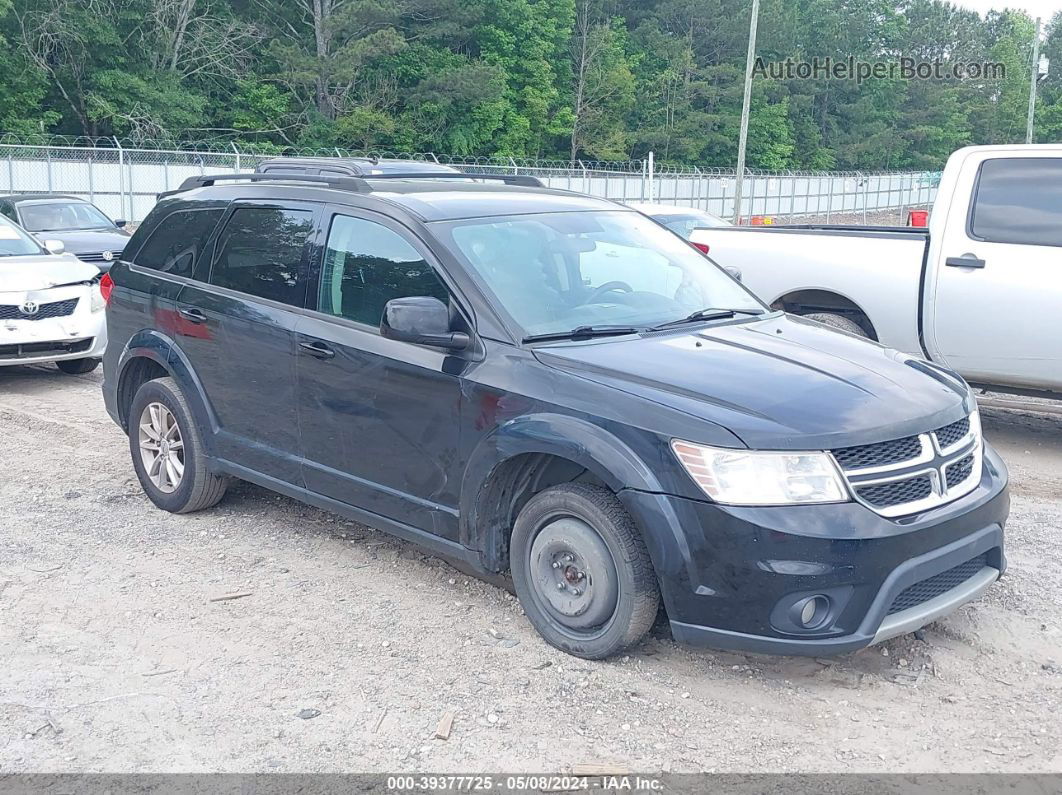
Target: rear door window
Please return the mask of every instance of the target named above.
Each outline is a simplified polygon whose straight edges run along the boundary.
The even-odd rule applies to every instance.
[[[335,215],[331,225],[323,264],[318,307],[322,312],[373,326],[379,326],[386,302],[394,298],[418,296],[435,297],[444,302],[448,302],[448,292],[424,257],[406,240],[396,232],[376,222],[344,215]]]
[[[266,207],[241,207],[234,210],[218,239],[218,254],[212,266],[209,280],[211,284],[293,306],[303,306],[305,291],[302,266],[313,225],[313,210]]]
[[[1062,158],[1009,158],[985,160],[981,167],[968,229],[972,238],[988,242],[1049,246],[1062,246]]]
[[[223,207],[213,209],[185,210],[174,212],[162,220],[136,255],[135,262],[137,266],[185,277],[191,277],[195,266],[210,236],[224,212]]]

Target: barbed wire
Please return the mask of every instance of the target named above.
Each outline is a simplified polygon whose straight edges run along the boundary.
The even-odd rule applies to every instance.
[[[113,137],[69,136],[65,135],[0,133],[0,150],[45,149],[59,159],[66,159],[76,153],[109,160],[120,153],[134,156],[139,153],[172,156],[184,162],[195,162],[198,157],[204,165],[207,157],[246,158],[252,165],[255,159],[284,156],[333,158],[337,157],[395,159],[430,162],[453,166],[472,172],[496,173],[500,171],[541,171],[574,176],[592,176],[592,172],[643,175],[649,170],[648,160],[607,161],[593,160],[567,161],[547,158],[496,156],[466,156],[426,152],[403,152],[373,149],[354,149],[339,147],[313,148],[212,140],[163,140],[147,138],[123,141]],[[826,177],[859,179],[900,175],[913,175],[930,182],[938,181],[940,172],[915,172],[895,170],[769,170],[748,168],[745,173],[752,177],[821,178]],[[687,177],[735,178],[736,169],[657,162],[653,166],[654,175],[679,175]]]

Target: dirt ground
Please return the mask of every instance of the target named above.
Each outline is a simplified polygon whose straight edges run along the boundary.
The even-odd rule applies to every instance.
[[[1013,514],[1008,528],[1010,571],[983,599],[919,633],[836,659],[775,658],[693,650],[676,645],[663,629],[626,657],[596,664],[569,657],[540,642],[509,593],[469,578],[411,545],[251,486],[238,487],[215,509],[190,516],[173,516],[151,507],[132,474],[125,438],[103,411],[99,373],[76,378],[42,367],[0,370],[0,772],[565,771],[596,762],[637,771],[963,771],[1062,771],[1062,420],[1062,416],[986,408],[985,430],[1012,468]],[[454,714],[449,740],[433,737],[446,712]],[[211,600],[237,591],[249,595],[228,601]]]

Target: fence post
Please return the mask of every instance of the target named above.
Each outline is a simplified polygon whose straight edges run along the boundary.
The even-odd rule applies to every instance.
[[[15,191],[12,149],[8,148],[8,188],[9,192],[14,193]]]
[[[829,224],[831,216],[834,192],[834,183],[835,179],[833,173],[828,173],[829,188],[828,191],[828,199],[826,217],[826,223]]]
[[[87,156],[89,199],[90,203],[94,203],[94,155],[93,150],[89,150],[88,157]]]
[[[652,150],[649,150],[649,201],[653,203],[653,172],[655,169],[656,164]]]
[[[47,192],[51,193],[53,189],[52,158],[50,146],[46,146],[47,174],[46,185],[47,183]]]
[[[862,185],[863,189],[863,224],[867,225],[867,206],[869,183],[869,177],[861,174]]]
[[[235,168],[234,173],[241,173],[241,154],[236,145],[235,142],[230,142],[230,144],[235,153]]]
[[[118,138],[112,137],[118,150],[119,202],[121,214],[127,217],[126,209],[125,186],[124,163],[124,151]]]
[[[514,159],[511,156],[508,158],[513,169],[513,174],[518,176],[518,167]]]

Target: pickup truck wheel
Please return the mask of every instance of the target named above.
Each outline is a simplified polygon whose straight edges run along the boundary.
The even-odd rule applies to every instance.
[[[135,472],[146,494],[157,507],[175,513],[187,513],[211,507],[223,498],[228,480],[210,472],[199,432],[181,389],[173,379],[166,377],[145,382],[136,392],[129,411],[129,444]]]
[[[511,541],[512,576],[520,602],[532,624],[548,643],[570,654],[587,659],[604,659],[640,642],[657,616],[660,598],[655,575],[646,547],[633,521],[614,494],[604,488],[582,484],[565,484],[549,488],[534,496],[520,512],[515,523]]]
[[[86,374],[95,370],[100,363],[100,358],[80,358],[82,359],[62,360],[55,362],[58,369],[64,373],[72,375]]]
[[[869,339],[867,332],[857,323],[851,319],[842,315],[831,313],[810,313],[802,316],[806,318],[845,332],[864,338]]]

